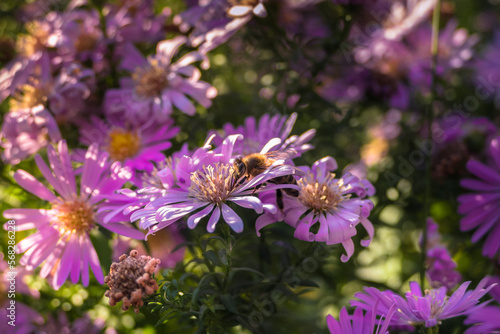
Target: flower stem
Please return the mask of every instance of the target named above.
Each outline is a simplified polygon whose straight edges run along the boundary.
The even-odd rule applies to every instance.
[[[430,88],[431,97],[430,104],[427,110],[427,137],[428,143],[433,142],[432,126],[434,119],[434,103],[436,96],[435,88],[436,80],[436,69],[438,57],[439,37],[439,26],[441,1],[437,0],[433,11],[432,26],[431,55],[431,83]],[[431,154],[429,154],[426,161],[425,182],[424,212],[423,223],[422,264],[420,275],[420,285],[422,290],[425,290],[426,257],[428,236],[427,219],[430,215],[429,209],[429,205],[431,194]]]

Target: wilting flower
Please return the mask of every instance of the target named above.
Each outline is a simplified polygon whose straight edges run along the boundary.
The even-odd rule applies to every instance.
[[[365,287],[363,292],[356,293],[355,296],[358,300],[351,301],[351,305],[357,307],[367,310],[373,309],[376,315],[384,316],[388,314],[390,309],[396,304],[397,311],[392,318],[391,325],[412,325],[410,326],[422,325],[426,327],[433,327],[440,324],[442,320],[448,319],[466,314],[472,307],[478,304],[480,298],[486,294],[493,286],[492,284],[485,288],[487,284],[487,279],[483,279],[474,290],[465,291],[471,282],[465,282],[450,296],[446,295],[447,290],[445,287],[429,290],[423,296],[419,284],[415,282],[410,282],[410,291],[406,293],[404,298],[389,290],[381,291],[372,287]]]
[[[200,53],[193,51],[183,56],[175,62],[171,62],[179,47],[186,42],[186,38],[182,36],[160,42],[157,46],[157,53],[146,59],[135,47],[130,44],[124,50],[125,55],[121,64],[122,68],[131,72],[131,78],[122,78],[121,83],[122,88],[108,90],[105,99],[105,108],[108,112],[108,116],[112,116],[117,113],[124,112],[130,121],[157,119],[162,120],[167,119],[173,111],[174,106],[181,111],[189,115],[194,115],[197,110],[187,95],[206,108],[212,105],[211,99],[217,95],[217,90],[206,82],[200,80],[201,72],[191,63],[206,59]]]
[[[173,138],[179,131],[179,127],[173,127],[173,120],[170,119],[160,123],[153,120],[142,124],[135,122],[126,122],[118,120],[109,119],[105,121],[93,115],[90,122],[83,123],[80,128],[80,140],[84,145],[98,144],[100,150],[109,152],[110,161],[120,161],[123,165],[128,167],[134,171],[144,171],[149,172],[153,171],[154,163],[165,161],[165,157],[162,151],[167,150],[172,145],[169,139]],[[82,162],[86,151],[81,150],[77,150],[75,159]],[[140,179],[135,182],[141,184]]]
[[[498,204],[500,197],[500,137],[495,137],[490,143],[488,150],[490,161],[488,165],[482,163],[472,158],[467,164],[467,168],[476,178],[469,178],[461,180],[461,186],[475,192],[458,196],[459,207],[457,211],[461,214],[465,215],[460,222],[460,230],[465,231],[476,229],[471,240],[475,243],[485,236],[486,238],[483,248],[483,255],[492,258],[497,257],[500,250],[500,239],[498,236],[500,232],[500,208]]]
[[[214,145],[219,145],[226,136],[237,134],[243,134],[243,139],[235,143],[233,150],[233,154],[245,155],[260,152],[269,141],[273,138],[278,138],[282,141],[280,145],[271,149],[274,150],[283,150],[287,148],[293,148],[299,155],[313,148],[311,144],[308,143],[317,132],[313,129],[309,130],[299,136],[295,135],[289,136],[297,118],[297,114],[293,113],[289,117],[285,116],[264,114],[258,121],[252,116],[246,118],[243,126],[235,127],[232,123],[227,123],[223,125],[222,133],[211,131],[217,135],[213,140]]]
[[[146,228],[159,223],[163,226],[168,226],[183,217],[189,215],[187,222],[188,227],[192,229],[205,217],[210,215],[207,226],[207,232],[213,232],[221,216],[228,225],[236,232],[241,232],[244,226],[243,221],[234,210],[229,207],[227,203],[231,202],[242,207],[254,209],[258,213],[262,213],[264,208],[262,202],[256,197],[251,195],[256,191],[254,188],[274,178],[295,173],[293,167],[288,165],[283,165],[283,160],[278,160],[262,173],[253,178],[242,183],[235,176],[235,169],[231,161],[234,144],[242,135],[230,135],[216,151],[208,151],[210,139],[206,143],[204,150],[197,150],[192,157],[183,157],[177,164],[176,178],[177,176],[176,188],[169,189],[164,195],[154,200],[143,209],[136,211],[132,216],[132,221],[141,218],[141,227]],[[267,189],[283,188],[283,185],[267,185]],[[285,185],[290,188],[294,185]]]
[[[371,310],[363,314],[363,308],[356,308],[352,316],[349,315],[344,306],[340,312],[339,318],[338,322],[333,316],[329,315],[327,317],[327,322],[328,328],[331,334],[344,334],[348,333],[353,334],[384,334],[388,333],[387,329],[393,315],[396,310],[394,304],[383,318],[377,319]]]
[[[314,163],[312,167],[300,167],[305,174],[297,182],[299,189],[298,197],[284,195],[283,202],[284,221],[296,229],[294,235],[298,240],[324,242],[329,245],[342,244],[346,251],[347,255],[342,255],[341,260],[346,263],[354,252],[354,244],[351,238],[357,234],[356,225],[361,223],[368,233],[369,239],[360,241],[362,245],[366,247],[370,244],[374,231],[372,223],[367,219],[373,206],[372,202],[364,197],[373,195],[375,191],[370,182],[366,180],[361,180],[351,174],[345,174],[338,179],[331,172],[337,169],[337,162],[331,157],[326,157]],[[280,214],[274,215],[271,211],[262,216],[256,222],[257,231],[267,225],[280,220]],[[312,232],[316,223],[320,223],[316,232]]]
[[[34,154],[49,144],[49,142],[57,142],[62,138],[56,122],[48,110],[41,105],[39,105],[27,112],[23,111],[12,111],[5,115],[0,135],[1,142],[1,146],[4,150],[2,154],[3,160],[13,165],[17,164],[22,160]]]
[[[105,292],[105,296],[109,298],[109,302],[110,306],[114,306],[118,302],[123,301],[122,310],[128,310],[130,306],[134,306],[137,314],[139,311],[139,307],[144,304],[142,298],[155,292],[158,288],[156,280],[151,277],[159,264],[160,260],[143,255],[139,257],[137,250],[132,250],[128,257],[124,254],[119,258],[119,262],[111,264],[110,273],[105,278],[104,282],[108,285],[109,289]]]
[[[107,153],[99,152],[96,145],[92,145],[87,152],[83,166],[79,192],[75,180],[75,172],[72,167],[66,141],[59,141],[58,152],[50,145],[47,150],[50,168],[38,154],[35,159],[38,167],[43,175],[59,195],[58,197],[44,185],[30,174],[22,170],[15,171],[14,178],[20,186],[51,205],[51,209],[11,209],[4,211],[4,217],[16,220],[16,228],[21,231],[36,228],[37,232],[20,241],[17,246],[17,253],[25,253],[19,262],[30,270],[44,263],[40,273],[40,277],[54,276],[53,283],[55,289],[61,287],[68,277],[75,283],[82,277],[82,282],[86,287],[89,282],[89,265],[97,280],[102,284],[103,276],[98,257],[88,234],[98,224],[113,232],[133,238],[142,238],[143,234],[128,225],[116,223],[102,224],[102,218],[96,212],[102,200],[119,188],[131,177],[129,169],[123,169],[118,161],[110,166],[106,162],[108,157]]]

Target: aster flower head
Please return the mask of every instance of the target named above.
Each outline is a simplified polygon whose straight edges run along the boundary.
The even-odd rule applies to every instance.
[[[348,314],[344,306],[342,309],[339,316],[339,320],[336,320],[333,316],[329,315],[327,317],[327,322],[328,328],[331,334],[344,334],[348,333],[353,334],[384,334],[388,333],[387,329],[393,315],[396,310],[394,304],[389,310],[388,314],[384,317],[377,319],[375,315],[371,310],[363,314],[363,308],[356,308],[352,316]]]
[[[471,308],[479,303],[479,299],[485,295],[494,285],[488,285],[487,279],[483,279],[474,290],[466,290],[471,282],[465,282],[450,296],[447,295],[447,289],[443,287],[426,291],[424,296],[418,283],[414,282],[410,282],[410,291],[406,293],[404,298],[390,290],[382,291],[372,287],[365,287],[363,292],[357,292],[354,296],[360,300],[351,301],[352,307],[359,307],[366,310],[374,310],[375,314],[383,316],[389,313],[389,311],[395,304],[397,307],[397,311],[392,318],[391,325],[400,326],[408,325],[413,326],[419,325],[427,327],[433,327],[439,325],[443,320],[463,315],[467,313]]]
[[[180,36],[160,42],[157,46],[157,53],[146,58],[132,45],[128,44],[124,51],[125,55],[121,64],[122,68],[131,72],[131,78],[122,78],[121,83],[122,88],[108,90],[105,99],[105,107],[108,111],[108,117],[118,113],[125,112],[127,118],[134,122],[138,119],[147,120],[154,118],[158,120],[166,120],[172,112],[174,107],[191,116],[195,114],[196,110],[195,106],[188,96],[206,108],[212,105],[211,99],[217,95],[217,90],[206,82],[200,80],[201,72],[191,64],[197,61],[205,60],[204,56],[195,51],[188,53],[173,63],[173,58],[179,49],[186,41],[185,36]]]
[[[225,137],[234,134],[243,134],[243,139],[236,142],[232,154],[247,155],[260,152],[269,141],[274,138],[279,138],[281,142],[271,150],[284,150],[288,148],[293,148],[300,155],[304,152],[314,148],[309,142],[314,136],[316,132],[314,129],[309,130],[299,136],[296,135],[290,136],[293,127],[297,118],[297,114],[293,113],[289,117],[285,116],[264,114],[258,121],[252,116],[245,118],[244,125],[235,127],[232,123],[225,123],[221,132],[211,132],[216,135],[212,142],[216,145],[220,145]]]
[[[359,179],[355,176],[348,173],[339,178],[331,172],[337,169],[337,162],[331,157],[326,157],[315,162],[312,167],[301,167],[304,174],[297,182],[299,189],[298,197],[284,195],[284,221],[296,229],[294,235],[298,240],[324,242],[329,245],[342,244],[348,254],[342,255],[341,260],[346,263],[354,252],[354,244],[351,238],[357,234],[356,225],[361,223],[368,233],[369,239],[360,241],[362,245],[366,247],[370,244],[374,231],[373,226],[367,218],[373,206],[372,202],[364,197],[373,195],[375,190],[369,181]],[[266,225],[278,221],[279,217],[270,218],[268,212],[267,216],[260,217],[256,224],[258,229]],[[317,232],[312,232],[315,224],[319,225]]]
[[[30,270],[42,265],[40,276],[47,277],[50,273],[53,277],[52,284],[56,290],[70,277],[73,283],[77,283],[81,276],[83,284],[87,286],[89,282],[89,265],[99,283],[103,283],[103,277],[98,256],[89,237],[89,233],[98,224],[113,232],[133,238],[142,238],[143,234],[127,225],[116,223],[103,224],[102,219],[97,213],[97,209],[105,197],[121,187],[131,176],[130,171],[121,167],[119,162],[110,165],[106,163],[108,155],[98,150],[96,145],[92,145],[87,151],[82,169],[80,186],[78,190],[66,142],[60,140],[57,151],[50,145],[47,150],[50,168],[40,156],[36,156],[35,161],[42,174],[53,187],[58,196],[30,174],[22,170],[15,171],[14,178],[20,186],[41,199],[50,203],[51,209],[11,209],[4,211],[4,217],[16,220],[16,229],[21,230],[37,229],[35,233],[20,241],[17,246],[17,253],[24,253],[19,262]]]
[[[164,161],[165,157],[162,152],[170,148],[172,144],[169,140],[175,136],[179,131],[179,127],[173,127],[173,120],[169,119],[161,123],[151,120],[142,124],[137,122],[127,122],[122,120],[108,119],[105,121],[96,116],[92,116],[90,122],[84,122],[80,128],[80,140],[84,145],[98,144],[100,150],[109,152],[110,161],[120,161],[123,165],[128,167],[133,171],[153,172],[154,164]],[[79,161],[83,160],[85,152],[82,150],[76,150],[78,157],[74,157]],[[134,183],[141,185],[140,175],[136,173],[136,179]]]
[[[488,284],[496,284],[489,292],[489,295],[493,297],[496,302],[495,306],[491,304],[483,305],[482,304],[472,308],[467,314],[467,319],[465,319],[464,324],[473,325],[465,331],[465,334],[472,334],[495,333],[500,332],[500,307],[497,305],[500,301],[500,278],[496,276],[488,276]]]
[[[254,188],[274,178],[294,173],[294,166],[284,165],[282,160],[278,160],[263,172],[249,180],[242,182],[236,179],[235,168],[232,161],[232,153],[235,142],[243,136],[239,135],[232,135],[227,137],[219,148],[214,151],[209,151],[210,138],[203,149],[195,151],[192,157],[184,157],[177,164],[176,176],[177,180],[177,188],[170,189],[165,195],[154,200],[143,209],[135,212],[132,216],[132,221],[141,218],[141,227],[148,228],[159,223],[162,226],[167,226],[181,218],[189,215],[187,222],[188,227],[192,229],[205,217],[210,215],[207,226],[207,232],[213,232],[221,216],[228,225],[237,233],[241,232],[244,226],[241,217],[227,204],[232,203],[242,207],[254,209],[258,213],[262,213],[264,208],[263,203],[252,194],[256,192]],[[283,188],[283,185],[266,185],[267,189]],[[288,187],[295,187],[292,185],[284,185]]]
[[[132,250],[128,256],[124,254],[120,257],[118,263],[112,263],[109,275],[105,277],[105,282],[109,288],[104,295],[109,298],[109,302],[110,306],[114,306],[118,302],[123,301],[122,310],[128,310],[130,306],[134,306],[137,314],[139,311],[139,307],[143,305],[142,297],[153,294],[158,288],[156,280],[151,277],[159,264],[160,260],[143,255],[139,256],[137,250]]]
[[[475,243],[484,237],[486,237],[483,248],[483,255],[492,258],[497,258],[500,262],[500,257],[498,257],[500,250],[500,215],[500,208],[498,204],[500,197],[500,136],[492,139],[488,148],[487,153],[490,161],[487,165],[475,159],[470,159],[466,166],[468,170],[474,177],[461,180],[461,186],[473,192],[461,195],[458,198],[459,205],[458,212],[464,216],[460,221],[460,229],[463,231],[475,230],[471,240]]]

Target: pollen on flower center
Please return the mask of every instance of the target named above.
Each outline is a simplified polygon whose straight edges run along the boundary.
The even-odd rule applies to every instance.
[[[33,86],[28,84],[22,86],[18,92],[14,95],[14,99],[11,100],[11,107],[14,109],[23,109],[32,108],[40,104],[43,104],[47,101],[51,85],[41,85],[36,81]]]
[[[80,234],[87,232],[94,226],[94,213],[92,205],[86,201],[81,199],[74,199],[76,200],[53,204],[52,208],[55,212],[55,223],[59,229],[60,232],[63,233],[68,231]]]
[[[337,205],[347,197],[341,194],[346,188],[344,185],[342,180],[335,180],[335,174],[331,174],[321,183],[314,178],[312,174],[309,174],[298,181],[297,183],[301,189],[299,193],[299,200],[308,207],[318,212],[324,212],[336,210]]]
[[[197,199],[202,202],[210,202],[216,204],[221,204],[228,198],[233,188],[233,166],[228,164],[222,164],[216,163],[215,165],[203,166],[203,169],[196,171],[191,174],[191,185],[189,188],[189,195],[192,197]]]
[[[159,96],[163,90],[168,86],[167,69],[160,67],[155,61],[151,61],[146,67],[138,67],[132,75],[132,78],[135,82],[135,92],[138,96],[143,97],[152,97]]]
[[[89,51],[94,49],[97,44],[97,38],[96,34],[92,33],[82,32],[78,37],[74,43],[75,48],[77,52]]]
[[[40,24],[36,22],[32,22],[25,25],[28,32],[28,34],[23,36],[18,39],[17,44],[17,51],[24,56],[29,57],[36,53],[36,52],[41,51],[45,48],[45,45],[49,36],[49,32]]]
[[[140,139],[137,133],[136,133],[122,129],[113,129],[109,134],[107,150],[113,160],[119,161],[123,161],[127,159],[136,155],[140,148]]]

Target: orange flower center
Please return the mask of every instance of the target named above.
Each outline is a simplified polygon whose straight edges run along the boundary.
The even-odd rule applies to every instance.
[[[331,174],[320,184],[311,173],[298,181],[297,183],[301,189],[299,193],[299,200],[306,206],[317,212],[330,212],[336,210],[338,204],[346,198],[342,193],[346,187],[343,183],[343,180],[335,180],[335,174]]]
[[[136,155],[140,148],[140,138],[137,133],[129,131],[122,129],[113,129],[109,134],[109,145],[107,146],[107,150],[109,153],[111,158],[116,161],[123,161]]]
[[[156,61],[151,61],[148,65],[144,67],[138,67],[132,75],[132,78],[135,82],[135,92],[138,96],[143,97],[149,98],[161,95],[162,90],[168,86],[167,69],[163,68],[158,65]]]
[[[92,205],[86,201],[78,198],[72,201],[67,201],[63,203],[54,203],[51,209],[55,211],[55,222],[61,234],[63,234],[67,232],[81,234],[88,232],[94,227],[94,213]]]

